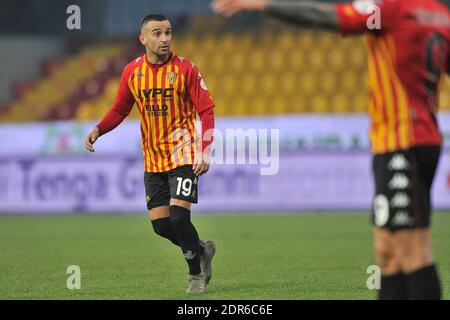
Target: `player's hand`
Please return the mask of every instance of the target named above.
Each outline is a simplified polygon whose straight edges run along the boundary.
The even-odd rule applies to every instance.
[[[91,152],[95,152],[94,148],[93,147],[94,144],[98,138],[100,133],[98,128],[96,127],[86,136],[85,141],[85,146],[87,150]]]
[[[200,155],[195,157],[193,166],[194,174],[198,176],[199,176],[205,173],[209,170],[210,166],[210,157],[208,153],[200,153]]]
[[[267,6],[270,2],[270,0],[216,0],[211,3],[211,6],[214,12],[225,15],[225,16],[229,17],[240,11],[261,11],[265,10]]]

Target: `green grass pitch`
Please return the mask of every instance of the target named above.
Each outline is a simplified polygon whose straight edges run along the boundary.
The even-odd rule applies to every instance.
[[[122,216],[118,215],[71,215],[67,216],[0,216],[0,299],[193,299],[185,294],[187,275],[187,267],[179,249],[166,240],[155,235],[145,215]],[[365,272],[369,265],[374,264],[371,231],[367,214],[224,215],[212,216],[194,214],[193,220],[203,239],[214,239],[217,243],[218,249],[213,265],[213,278],[205,293],[196,299],[375,299],[375,291],[367,289],[366,282],[369,275]],[[441,276],[445,299],[450,299],[450,212],[433,215],[433,242]],[[70,290],[66,288],[67,275],[66,270],[69,265],[78,265],[81,270],[81,290]]]

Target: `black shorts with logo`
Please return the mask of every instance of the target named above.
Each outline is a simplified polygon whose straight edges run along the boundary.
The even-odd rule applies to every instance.
[[[422,228],[430,227],[431,207],[430,192],[440,154],[440,146],[419,146],[403,150],[381,154],[378,154],[373,157],[373,167],[375,182],[376,193],[373,206],[372,215],[372,221],[375,226],[393,231],[401,229]]]
[[[198,178],[194,173],[192,165],[184,165],[169,171],[159,173],[145,172],[144,175],[145,190],[146,194],[147,208],[150,209],[162,206],[169,206],[171,198],[187,201],[193,203],[197,203],[198,199]]]

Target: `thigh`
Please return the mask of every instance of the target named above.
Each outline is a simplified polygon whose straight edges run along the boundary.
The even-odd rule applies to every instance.
[[[144,172],[144,180],[146,196],[147,205],[148,211],[162,206],[169,206],[170,200],[170,190],[166,173],[158,173]]]
[[[167,206],[163,205],[165,206],[160,206],[152,208],[153,209],[148,210],[148,216],[151,221],[158,220],[156,219],[166,218],[170,216],[169,210],[169,206]]]
[[[401,271],[400,266],[397,261],[395,257],[395,253],[392,233],[388,230],[375,227],[373,229],[374,244],[376,263],[380,266],[382,275],[387,276],[391,275],[396,274]]]
[[[198,199],[198,184],[199,178],[195,175],[191,165],[184,166],[180,166],[168,173],[168,178],[170,189],[170,198],[185,201],[191,203],[197,203]]]

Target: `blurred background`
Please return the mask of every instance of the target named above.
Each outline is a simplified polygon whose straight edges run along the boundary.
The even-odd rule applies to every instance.
[[[98,141],[95,154],[88,154],[84,148],[84,137],[107,111],[114,99],[123,67],[131,60],[143,54],[144,50],[138,41],[139,20],[148,13],[162,13],[169,17],[174,28],[173,51],[197,64],[216,102],[216,125],[223,133],[227,129],[279,129],[279,169],[276,175],[260,175],[261,163],[254,165],[249,164],[215,165],[200,185],[199,212],[273,212],[370,210],[373,193],[368,135],[369,121],[367,114],[367,50],[363,36],[344,38],[336,34],[300,29],[256,14],[238,15],[228,21],[211,13],[209,1],[153,0],[112,0],[39,0],[5,0],[0,4],[0,213],[145,212],[138,114],[135,110],[121,126]],[[441,87],[439,120],[445,140],[445,147],[433,191],[434,204],[441,209],[450,209],[450,169],[448,149],[450,145],[450,81],[446,77]],[[81,15],[81,29],[68,30],[67,22],[73,12],[66,9],[72,5],[78,5]],[[247,130],[249,141],[273,140],[275,136],[254,136]],[[238,147],[225,150],[231,152]]]

